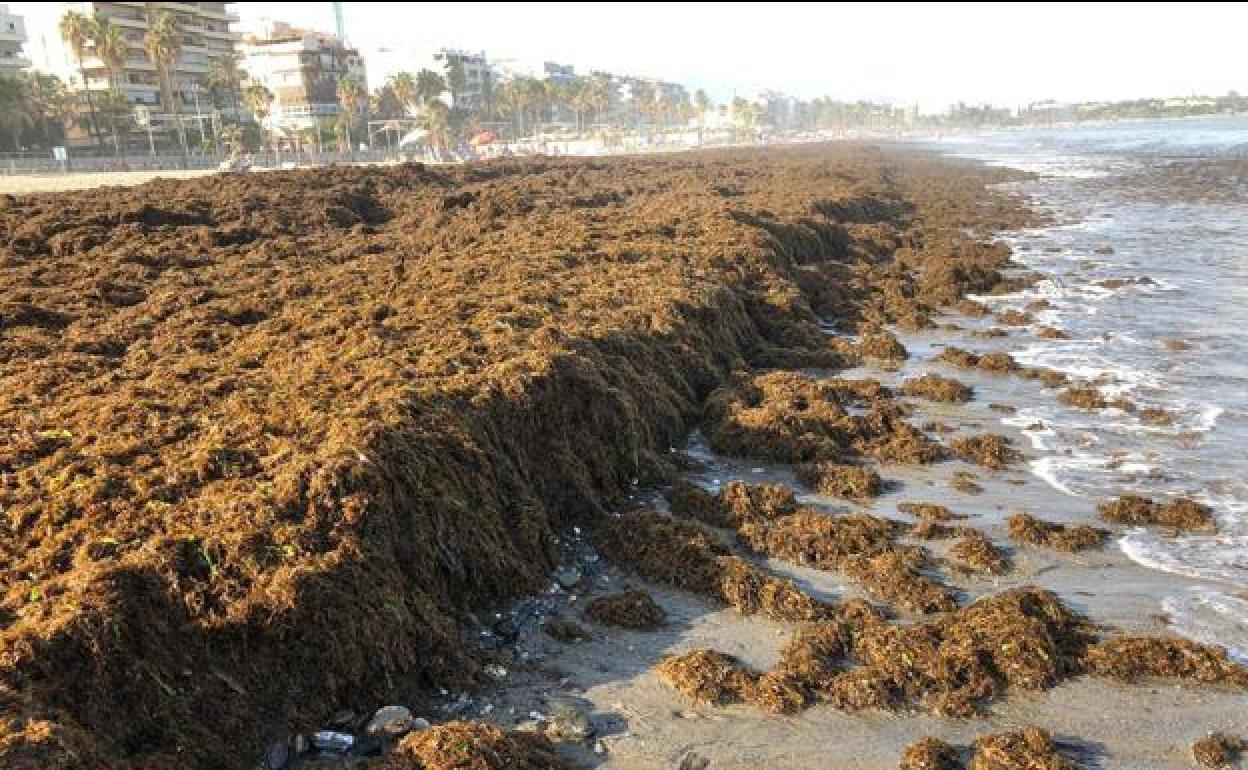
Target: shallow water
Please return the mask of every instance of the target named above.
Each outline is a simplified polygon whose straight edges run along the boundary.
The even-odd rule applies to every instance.
[[[981,299],[1001,311],[1044,299],[1050,306],[1035,312],[1036,323],[1060,327],[1070,338],[1062,341],[1012,334],[1012,352],[1023,363],[1052,367],[1097,387],[1108,397],[1125,397],[1141,408],[1163,408],[1175,416],[1172,425],[1155,425],[1119,409],[1091,411],[1064,406],[1051,399],[1030,404],[1002,421],[1025,432],[1034,449],[1031,470],[1063,495],[1095,501],[1130,491],[1159,498],[1186,493],[1213,506],[1221,523],[1218,535],[1171,537],[1140,529],[1125,533],[1118,545],[1134,561],[1156,570],[1206,581],[1217,588],[1176,588],[1161,600],[1176,629],[1194,638],[1226,645],[1239,657],[1248,658],[1248,360],[1248,162],[1248,116],[1178,121],[1137,122],[1073,131],[1000,134],[940,147],[947,153],[1034,172],[1034,178],[1012,185],[1054,216],[1054,225],[1009,235],[1019,261],[1047,278],[1019,294]]]

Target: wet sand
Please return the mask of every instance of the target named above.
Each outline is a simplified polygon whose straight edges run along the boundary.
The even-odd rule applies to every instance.
[[[981,734],[1037,725],[1052,732],[1061,748],[1085,764],[1108,768],[1160,770],[1192,767],[1190,744],[1212,730],[1240,732],[1248,721],[1248,701],[1242,693],[1205,685],[1155,681],[1126,684],[1082,675],[1045,692],[1014,692],[989,706],[983,719],[948,719],[921,713],[843,712],[822,704],[792,716],[771,716],[750,705],[711,707],[695,704],[660,682],[653,669],[663,655],[703,648],[726,652],[759,669],[771,668],[797,626],[739,613],[609,568],[583,597],[555,591],[548,597],[594,633],[591,642],[565,645],[532,633],[520,645],[540,660],[540,674],[523,665],[497,695],[485,698],[492,713],[520,723],[551,710],[550,694],[581,699],[602,729],[600,752],[579,751],[579,758],[601,768],[673,768],[690,752],[709,760],[712,768],[894,768],[907,745],[930,734],[964,747]],[[882,496],[861,504],[805,493],[787,466],[716,456],[696,433],[685,450],[706,467],[689,478],[712,490],[729,481],[780,482],[798,491],[799,501],[837,513],[864,511],[911,523],[914,519],[896,511],[900,501],[944,503],[1011,556],[1014,568],[1001,577],[964,577],[942,569],[939,577],[971,598],[1018,586],[1033,585],[1052,590],[1068,605],[1108,631],[1147,634],[1170,633],[1159,600],[1178,583],[1196,589],[1204,583],[1150,570],[1128,559],[1115,544],[1121,531],[1095,517],[1095,500],[1064,496],[1029,472],[1026,459],[1004,471],[992,471],[954,459],[926,467],[876,466],[890,487]],[[1059,391],[1021,378],[956,369],[929,361],[946,343],[983,353],[1007,349],[1030,329],[1014,329],[1008,338],[971,338],[970,330],[991,326],[991,320],[948,316],[965,330],[898,334],[912,356],[897,370],[864,367],[837,374],[846,377],[873,377],[890,386],[930,371],[957,378],[976,390],[972,402],[952,405],[915,400],[915,424],[930,420],[958,427],[958,433],[994,432],[1009,436],[1027,456],[1029,443],[1019,430],[1006,426],[990,404],[1021,406],[1039,399],[1055,399]],[[597,627],[576,610],[591,596],[620,589],[621,585],[648,589],[669,614],[667,626],[655,634]],[[1013,544],[1006,536],[1006,516],[1024,510],[1049,521],[1109,527],[1114,533],[1103,549],[1070,554]],[[774,558],[760,562],[776,575],[789,577],[815,597],[833,600],[867,595],[837,573],[799,567]],[[949,488],[957,471],[971,472],[984,492],[972,496]],[[932,540],[921,543],[941,555],[952,541]],[[662,500],[648,494],[645,501],[663,506]],[[941,436],[946,445],[956,434]]]

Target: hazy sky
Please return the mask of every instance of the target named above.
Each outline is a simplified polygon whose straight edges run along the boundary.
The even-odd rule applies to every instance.
[[[1014,105],[1050,98],[1062,101],[1248,92],[1248,4],[1152,3],[1126,4],[857,4],[737,3],[707,4],[423,3],[345,3],[347,35],[368,59],[370,87],[401,65],[403,51],[437,44],[486,51],[492,58],[513,60],[520,66],[548,59],[575,65],[580,72],[597,69],[664,78],[707,89],[717,100],[772,87],[803,98],[826,95],[842,99],[881,99],[937,110],[956,100]],[[265,17],[333,31],[331,3],[268,3],[236,2],[245,29]],[[54,40],[59,3],[9,3],[15,12],[27,14],[33,37]],[[46,60],[36,49],[33,57],[38,65]],[[56,49],[47,58],[64,59]]]

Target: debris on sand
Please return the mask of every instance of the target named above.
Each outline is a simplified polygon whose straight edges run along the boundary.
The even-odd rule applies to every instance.
[[[635,589],[620,593],[596,598],[587,604],[585,610],[586,615],[597,622],[607,625],[636,630],[648,631],[660,627],[666,619],[666,613],[647,591]]]
[[[820,494],[851,499],[863,499],[879,496],[883,484],[879,474],[873,469],[865,466],[848,464],[825,460],[799,464],[794,468],[797,480]]]
[[[1109,532],[1086,525],[1065,525],[1044,521],[1024,512],[1020,512],[1010,516],[1008,520],[1008,531],[1010,539],[1021,544],[1045,547],[1066,552],[1075,552],[1101,547]]]
[[[743,375],[709,395],[704,410],[707,439],[713,449],[724,454],[756,457],[797,464],[825,460],[843,462],[855,456],[870,456],[882,462],[929,463],[943,456],[941,446],[905,420],[903,410],[890,391],[875,380],[815,379],[799,373],[779,371],[753,376]]]
[[[955,346],[946,346],[934,359],[935,361],[948,364],[960,368],[976,368],[980,357],[976,354]]]
[[[955,597],[946,589],[920,573],[920,568],[929,562],[922,549],[898,544],[895,540],[902,530],[896,522],[865,514],[831,516],[815,511],[800,510],[794,514],[769,521],[755,520],[744,522],[738,531],[741,542],[754,551],[802,565],[842,573],[863,585],[873,596],[908,610],[926,613],[948,611],[957,607]]]
[[[991,543],[985,535],[977,530],[966,530],[962,536],[950,549],[949,554],[961,566],[972,571],[996,575],[1004,574],[1010,570],[1010,560],[1001,550]]]
[[[1170,425],[1174,423],[1177,418],[1175,412],[1163,408],[1155,407],[1142,408],[1137,412],[1137,416],[1143,421],[1155,425]]]
[[[1092,410],[1106,408],[1111,404],[1096,387],[1070,387],[1058,394],[1058,401],[1063,404],[1080,408]]]
[[[742,695],[744,700],[770,713],[777,714],[791,714],[803,710],[808,704],[809,700],[806,689],[781,670],[764,673],[748,681],[745,685]]]
[[[904,360],[908,357],[908,353],[896,336],[886,331],[877,331],[877,332],[865,334],[856,347],[858,354],[866,358],[890,361]]]
[[[910,527],[907,534],[910,538],[921,540],[945,539],[957,536],[957,529],[930,519],[921,519]]]
[[[978,339],[993,339],[1007,337],[1011,333],[1007,329],[1000,327],[991,327],[984,329],[976,330],[971,333],[971,336]]]
[[[998,314],[995,318],[996,322],[1008,326],[1025,326],[1031,324],[1034,320],[1030,313],[1014,309],[1010,309]]]
[[[1031,379],[1040,381],[1045,387],[1052,388],[1056,388],[1065,385],[1069,382],[1069,377],[1065,373],[1055,370],[1042,367],[1023,367],[1020,371],[1020,376],[1026,379]]]
[[[712,650],[698,649],[686,653],[665,656],[655,668],[655,672],[664,683],[697,702],[708,705],[724,705],[741,701],[749,685],[758,677],[758,673],[743,664],[732,656]]]
[[[370,770],[573,770],[579,766],[558,754],[549,740],[539,733],[521,731],[505,732],[496,726],[481,722],[456,721],[438,725],[406,735],[391,753],[369,764]]]
[[[1007,437],[997,434],[981,434],[961,437],[954,440],[951,447],[954,454],[965,461],[980,465],[995,470],[1001,470],[1022,459],[1022,453],[1010,446],[1011,442]]]
[[[590,638],[588,633],[580,626],[569,618],[555,617],[545,622],[542,626],[542,630],[550,637],[565,644],[571,644],[586,641]]]
[[[899,626],[881,622],[860,624],[849,635],[849,654],[858,665],[833,676],[817,691],[819,697],[845,709],[872,708],[898,709],[916,704],[933,713],[962,717],[973,715],[981,702],[1000,695],[1008,688],[1047,689],[1078,670],[1078,656],[1089,639],[1086,621],[1063,606],[1051,592],[1033,588],[1019,588],[985,597],[951,615],[921,624]]]
[[[1047,325],[1042,325],[1036,328],[1036,336],[1042,339],[1049,339],[1064,340],[1069,338],[1068,333],[1059,328]]]
[[[1228,768],[1234,765],[1240,754],[1246,748],[1244,739],[1221,732],[1212,732],[1207,735],[1195,741],[1191,748],[1193,759],[1200,765],[1210,768]]]
[[[1144,678],[1169,678],[1212,684],[1226,684],[1241,688],[1248,688],[1248,669],[1230,659],[1224,648],[1175,637],[1151,636],[1124,636],[1101,641],[1089,646],[1084,655],[1084,663],[1089,673],[1126,681],[1131,681]]]
[[[1216,532],[1217,524],[1210,507],[1189,498],[1183,497],[1164,504],[1158,503],[1147,497],[1128,494],[1111,501],[1104,502],[1097,506],[1097,511],[1101,518],[1110,522],[1138,526],[1150,525],[1165,527],[1181,532]]]
[[[1008,353],[999,352],[981,355],[976,364],[976,368],[982,371],[1001,374],[1017,371],[1020,367],[1012,356]]]
[[[942,740],[930,736],[921,739],[908,747],[902,755],[899,765],[899,770],[963,770],[964,766],[958,749]]]
[[[974,742],[974,754],[969,765],[969,770],[1078,770],[1079,765],[1058,750],[1048,732],[1037,727],[1028,727],[1018,731],[984,735]]]
[[[957,514],[953,512],[946,506],[940,504],[921,502],[907,502],[897,503],[897,510],[902,513],[924,519],[929,519],[935,521],[947,521],[968,518],[963,514]]]
[[[722,522],[717,499],[715,495],[701,486],[684,479],[678,479],[673,485],[669,498],[670,509],[675,516],[694,519],[713,526],[731,526]]]
[[[976,477],[968,471],[959,470],[955,471],[949,483],[950,488],[963,494],[972,495],[977,495],[983,493],[983,487],[975,481]]]
[[[991,314],[991,310],[985,304],[967,298],[963,298],[955,303],[952,308],[957,312],[972,317],[981,318]]]
[[[777,579],[755,566],[730,554],[708,529],[697,523],[676,519],[653,510],[639,509],[609,519],[601,529],[599,537],[603,552],[615,562],[636,572],[647,580],[679,588],[722,601],[744,614],[761,614],[778,620],[795,621],[811,621],[833,616],[833,608],[808,596],[790,581]]]
[[[737,481],[726,484],[718,494],[713,494],[698,485],[682,480],[674,485],[671,500],[672,514],[681,517],[693,518],[709,525],[724,528],[736,528],[743,520],[756,517],[774,518],[794,512],[797,508],[796,499],[791,489],[784,485],[772,483],[754,484]]]
[[[957,380],[932,373],[927,373],[920,377],[905,381],[900,388],[900,393],[905,396],[925,398],[932,401],[947,403],[964,403],[970,400],[972,396],[972,389]]]

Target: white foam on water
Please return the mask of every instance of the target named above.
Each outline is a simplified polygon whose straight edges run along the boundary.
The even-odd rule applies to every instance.
[[[1096,463],[1089,464],[1085,459],[1078,457],[1064,456],[1048,456],[1031,461],[1029,465],[1034,475],[1046,482],[1049,486],[1065,495],[1073,497],[1085,497],[1086,495],[1076,491],[1063,480],[1063,472],[1074,470],[1084,470],[1095,467]]]
[[[1200,643],[1224,646],[1232,658],[1242,664],[1248,664],[1248,600],[1209,589],[1193,589],[1186,595],[1166,597],[1162,603],[1163,609],[1169,617],[1173,628],[1181,635]]]

